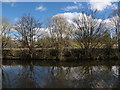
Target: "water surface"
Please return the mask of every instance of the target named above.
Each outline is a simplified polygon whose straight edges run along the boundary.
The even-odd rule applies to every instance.
[[[3,88],[119,88],[120,86],[120,66],[119,61],[98,61],[74,62],[67,62],[43,61],[24,62],[20,61],[10,61],[6,60],[8,61],[3,61],[3,64],[2,69],[3,67],[2,74]]]

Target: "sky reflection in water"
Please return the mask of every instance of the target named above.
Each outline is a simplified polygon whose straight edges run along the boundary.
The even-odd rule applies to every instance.
[[[32,63],[33,64],[23,65],[19,65],[18,63],[13,65],[3,65],[3,88],[119,88],[120,82],[120,69],[119,65],[114,65],[110,66],[104,65],[89,65],[84,63],[83,65],[77,66],[64,66],[60,65],[60,66],[47,65],[47,61],[46,64],[42,65],[36,65]]]

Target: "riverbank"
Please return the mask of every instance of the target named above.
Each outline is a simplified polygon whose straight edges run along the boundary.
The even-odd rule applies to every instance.
[[[90,52],[90,56],[85,56],[84,53],[84,49],[76,48],[72,49],[64,49],[62,53],[62,60],[60,61],[74,61],[72,60],[76,61],[89,60],[104,60],[108,59],[115,60],[119,60],[119,58],[120,54],[119,54],[117,49],[109,49],[111,50],[101,48],[97,49],[96,49],[92,52]],[[50,61],[52,60],[59,61],[58,57],[59,51],[55,49],[49,49],[45,48],[47,49],[36,49],[33,55],[33,58],[30,58],[28,54],[30,52],[26,49],[4,49],[2,55],[3,60],[31,60],[29,59],[34,60],[50,60]]]

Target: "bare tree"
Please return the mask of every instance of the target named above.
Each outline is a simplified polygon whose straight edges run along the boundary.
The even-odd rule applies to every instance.
[[[5,48],[8,44],[8,43],[11,39],[10,35],[12,26],[8,21],[7,18],[3,18],[2,21],[2,27],[0,35],[1,34],[0,36],[2,36],[2,48]]]
[[[120,16],[116,16],[112,18],[111,19],[112,23],[113,21],[113,25],[115,30],[115,34],[117,38],[116,37],[117,40],[119,52],[120,52],[120,23],[119,25],[120,21]]]
[[[29,14],[28,15],[24,15],[20,18],[15,26],[15,29],[17,32],[15,35],[19,41],[21,45],[22,48],[27,48],[29,51],[30,58],[32,58],[35,50],[36,45],[35,44],[35,43],[39,36],[40,38],[41,35],[39,31],[41,27],[41,23]]]
[[[104,32],[105,34],[108,30],[108,28],[106,26],[106,22],[104,20],[100,19],[96,19],[96,15],[97,13],[96,9],[95,11],[89,11],[88,9],[87,13],[84,13],[84,12],[81,14],[75,19],[74,20],[76,31],[75,29],[74,37],[79,44],[82,50],[83,48],[85,57],[91,57],[92,53],[95,48],[99,48],[103,45],[100,44],[100,37],[104,35]]]
[[[57,59],[62,60],[63,60],[63,52],[64,48],[69,46],[69,40],[71,37],[71,35],[72,27],[64,17],[58,16],[53,16],[49,21],[48,19],[49,23],[48,21],[49,24],[47,25],[49,29],[50,39],[52,43],[51,42],[53,49],[54,47],[57,51],[58,49],[58,52]]]
[[[119,9],[118,12],[114,13],[115,16],[114,16],[110,19],[113,24],[113,27],[115,31],[115,34],[117,38],[116,37],[117,40],[119,52],[120,52],[120,13],[119,15],[120,11]]]
[[[115,30],[114,32],[116,39],[117,43],[116,44],[118,49],[118,53],[117,54],[118,58],[120,58],[120,0],[118,3],[118,8],[113,11],[111,15],[114,16],[109,20],[111,20],[113,27],[112,29]]]

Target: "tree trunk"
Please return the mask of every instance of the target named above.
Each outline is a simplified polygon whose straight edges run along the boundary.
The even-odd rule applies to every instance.
[[[118,40],[118,50],[120,54],[120,37]]]
[[[62,61],[64,60],[63,53],[63,48],[62,48],[60,49],[59,50],[58,54],[58,58],[61,62]]]
[[[33,57],[33,52],[34,52],[33,48],[29,48],[29,55],[31,60]]]

